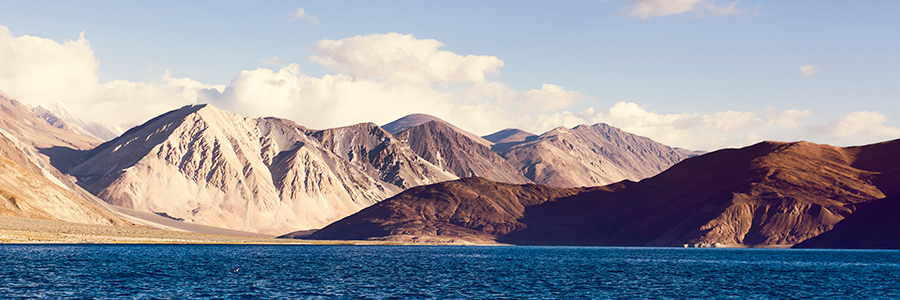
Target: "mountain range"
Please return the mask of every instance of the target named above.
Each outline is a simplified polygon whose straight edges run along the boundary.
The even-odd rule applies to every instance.
[[[516,185],[496,182],[481,178],[469,178],[410,189],[400,194],[326,227],[309,237],[319,239],[365,239],[407,241],[447,241],[483,243],[487,241],[517,244],[561,244],[649,246],[790,246],[809,240],[806,246],[823,247],[834,245],[845,247],[896,247],[896,227],[889,226],[899,211],[896,200],[900,189],[900,164],[895,156],[900,150],[900,140],[864,146],[843,148],[804,142],[787,143],[765,142],[740,149],[725,149],[688,159],[653,177],[637,182],[627,180],[601,187],[564,189],[532,184]],[[859,231],[880,239],[859,237]]]
[[[900,165],[893,155],[900,152],[900,141],[845,148],[801,142],[765,142],[739,149],[725,149],[707,153],[674,148],[605,124],[560,127],[539,135],[513,128],[480,137],[431,115],[413,114],[381,126],[365,123],[320,130],[307,128],[280,117],[247,118],[207,105],[189,105],[163,114],[110,139],[100,130],[65,111],[63,106],[31,107],[0,94],[0,215],[121,226],[144,226],[209,233],[281,235],[319,239],[350,239],[568,245],[699,246],[898,247],[891,219],[900,211],[895,203],[900,191]]]
[[[130,130],[82,155],[82,160],[66,171],[84,188],[112,205],[161,214],[186,222],[266,234],[282,234],[298,230],[316,229],[412,187],[465,177],[478,176],[504,182],[526,183],[533,182],[500,155],[490,150],[490,142],[433,117],[414,114],[384,127],[396,130],[394,134],[370,122],[323,130],[311,130],[288,120],[270,117],[255,119],[241,117],[208,105],[192,105],[171,111]],[[652,166],[657,169],[664,169],[676,161],[657,160],[667,165]],[[670,149],[669,155],[680,155],[677,151],[657,143],[660,149]]]

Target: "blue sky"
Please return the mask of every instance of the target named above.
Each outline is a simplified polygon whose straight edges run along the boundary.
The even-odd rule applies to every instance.
[[[608,1],[382,2],[363,1],[175,2],[0,2],[0,24],[10,32],[6,42],[11,50],[0,54],[0,90],[21,101],[36,104],[60,101],[83,118],[127,127],[184,104],[207,102],[247,117],[270,115],[286,117],[315,129],[371,121],[381,124],[411,112],[431,113],[481,135],[512,126],[538,133],[559,126],[604,122],[676,146],[708,150],[746,145],[763,140],[807,140],[844,146],[900,138],[900,46],[897,1],[816,1],[612,0]],[[24,34],[55,42],[44,55],[75,55],[59,64],[82,59],[87,62],[57,72],[40,84],[22,80],[46,66],[35,65],[40,56],[21,54]],[[395,56],[362,55],[373,45],[415,53],[399,62]],[[71,86],[56,94],[46,91],[55,80]],[[322,41],[340,41],[358,36],[362,39],[324,48]],[[95,86],[80,91],[75,83]],[[65,42],[77,43],[84,32],[81,48]],[[449,74],[465,68],[466,76]]]

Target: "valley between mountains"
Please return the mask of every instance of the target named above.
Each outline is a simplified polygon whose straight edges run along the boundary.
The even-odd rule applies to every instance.
[[[59,107],[29,107],[0,93],[0,215],[16,217],[121,227],[145,227],[194,232],[332,240],[358,240],[408,242],[490,243],[553,245],[712,246],[898,247],[898,227],[890,226],[900,210],[895,203],[900,190],[900,140],[846,148],[802,142],[765,142],[739,149],[724,149],[707,153],[671,147],[605,124],[582,125],[535,134],[512,128],[481,137],[430,115],[414,114],[383,125],[364,123],[329,129],[312,129],[279,117],[246,118],[207,104],[185,106],[169,111],[125,132],[82,121]]]

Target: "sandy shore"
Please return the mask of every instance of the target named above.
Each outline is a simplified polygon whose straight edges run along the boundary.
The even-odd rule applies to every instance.
[[[269,237],[255,237],[209,234],[170,230],[153,229],[140,226],[128,227],[106,226],[4,216],[0,216],[0,243],[76,243],[99,244],[272,244],[331,245],[343,244],[352,245],[414,245],[423,243],[413,243],[374,241],[324,241],[312,240],[280,239]]]

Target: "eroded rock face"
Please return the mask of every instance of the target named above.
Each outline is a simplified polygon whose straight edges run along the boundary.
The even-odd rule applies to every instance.
[[[520,142],[497,148],[504,151],[499,152],[509,163],[528,179],[536,183],[562,187],[597,186],[627,180],[640,180],[658,174],[691,155],[641,136],[631,134],[605,124],[580,125],[571,129],[560,127],[536,137],[526,137]]]
[[[456,239],[488,240],[520,244],[576,244],[654,246],[709,245],[738,246],[789,246],[825,233],[863,206],[876,200],[887,208],[892,202],[880,201],[900,187],[900,165],[894,156],[900,148],[899,140],[860,147],[842,148],[803,142],[791,143],[766,142],[740,149],[727,149],[688,159],[658,175],[638,183],[627,181],[596,188],[566,189],[538,189],[530,185],[518,186],[472,179],[415,188],[335,223],[314,234],[313,238],[406,239],[446,235]]]
[[[459,178],[457,176],[433,165],[420,157],[406,144],[393,137],[390,133],[372,123],[363,123],[355,125],[311,132],[310,136],[318,141],[324,147],[354,165],[359,167],[368,174],[383,181],[404,189],[425,184],[430,184]]]
[[[531,181],[523,176],[502,157],[491,151],[489,147],[475,141],[446,124],[438,121],[430,121],[425,123],[411,127],[397,134],[397,138],[408,145],[418,155],[437,167],[445,170],[459,177],[482,177],[497,181],[511,183],[527,183]]]

